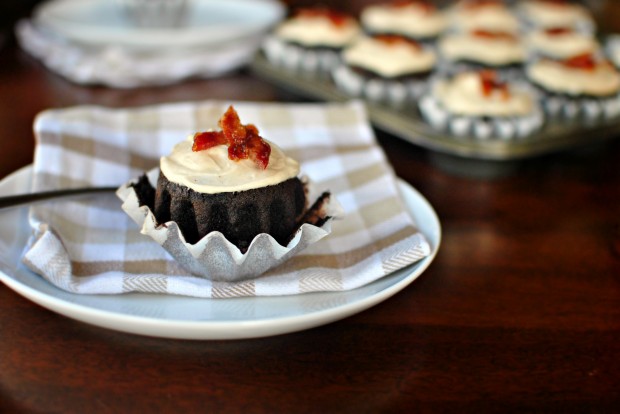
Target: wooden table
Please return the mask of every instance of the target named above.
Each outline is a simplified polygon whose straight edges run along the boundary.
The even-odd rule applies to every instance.
[[[37,306],[0,283],[0,412],[268,412],[387,412],[442,411],[471,412],[504,411],[611,412],[620,408],[620,145],[618,141],[516,163],[484,164],[442,157],[380,132],[378,138],[397,174],[424,194],[435,208],[443,225],[443,243],[433,264],[418,280],[394,297],[353,317],[311,330],[261,339],[210,342],[159,339],[116,332],[74,321]],[[212,99],[273,101],[297,99],[243,72],[213,81],[190,81],[170,87],[123,90],[76,86],[45,70],[37,61],[10,45],[0,51],[0,178],[33,161],[32,119],[42,109],[80,104],[97,104],[115,107],[174,101]]]

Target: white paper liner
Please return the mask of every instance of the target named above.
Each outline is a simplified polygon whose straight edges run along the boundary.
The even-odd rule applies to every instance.
[[[229,241],[219,232],[211,232],[193,245],[186,242],[177,224],[171,221],[159,226],[153,213],[148,206],[140,206],[136,192],[131,184],[137,182],[137,178],[120,187],[116,194],[123,201],[122,208],[139,226],[141,233],[151,237],[174,257],[179,264],[195,275],[214,281],[235,282],[255,277],[281,264],[304,249],[331,233],[331,221],[344,217],[344,210],[332,194],[323,209],[329,219],[320,227],[304,223],[286,247],[282,246],[270,234],[260,234],[255,237],[245,253],[241,253],[238,247]],[[155,187],[159,173],[159,167],[147,172],[148,181]],[[312,201],[313,190],[308,193]]]

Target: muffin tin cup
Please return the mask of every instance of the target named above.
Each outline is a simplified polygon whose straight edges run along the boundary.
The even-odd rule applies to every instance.
[[[471,137],[481,140],[497,139],[502,140],[511,140],[524,138],[541,129],[544,123],[544,117],[541,110],[537,107],[532,113],[524,116],[516,116],[494,117],[453,114],[448,109],[444,108],[438,100],[428,93],[420,99],[419,106],[420,111],[425,120],[435,128],[449,132],[453,136],[462,138]]]
[[[549,118],[562,119],[575,119],[580,118],[588,121],[592,121],[610,119],[620,116],[620,92],[614,95],[605,97],[600,97],[584,95],[572,95],[554,92],[546,89],[540,85],[534,84],[534,86],[541,97],[542,107]]]
[[[299,45],[286,42],[274,36],[268,36],[264,41],[262,47],[265,56],[272,65],[294,71],[313,73],[323,73],[328,72],[334,68],[339,62],[339,50],[324,47],[308,48]]]
[[[332,79],[337,88],[352,97],[362,97],[374,102],[385,102],[397,105],[417,100],[427,91],[428,79],[402,80],[394,80],[377,77],[368,77],[353,70],[343,62],[332,70]]]
[[[123,201],[122,208],[140,228],[141,233],[150,237],[163,247],[179,264],[193,274],[213,281],[234,282],[255,278],[268,270],[281,264],[298,253],[331,233],[332,220],[344,217],[344,211],[332,194],[322,209],[327,219],[321,227],[303,223],[287,246],[281,246],[270,234],[260,234],[255,237],[244,254],[220,232],[211,232],[193,245],[186,242],[177,224],[173,221],[159,224],[150,208],[146,205],[140,206],[137,194],[132,184],[137,183],[137,178],[120,187],[116,194]],[[154,188],[159,174],[159,167],[148,172],[147,177]],[[313,201],[315,192],[309,182],[309,199]]]

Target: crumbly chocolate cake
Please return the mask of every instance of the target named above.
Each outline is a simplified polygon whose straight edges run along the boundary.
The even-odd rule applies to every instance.
[[[257,234],[267,233],[274,237],[280,244],[286,245],[299,226],[298,222],[306,210],[306,197],[303,183],[297,178],[292,178],[278,184],[250,190],[212,194],[203,194],[181,185],[169,181],[164,174],[160,173],[155,194],[153,211],[159,223],[174,221],[178,224],[187,242],[193,244],[212,231],[219,231],[230,241],[244,251]]]

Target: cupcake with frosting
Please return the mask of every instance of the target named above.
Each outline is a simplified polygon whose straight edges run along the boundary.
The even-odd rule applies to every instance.
[[[578,31],[570,27],[552,27],[533,30],[527,35],[526,44],[530,55],[537,57],[545,57],[561,59],[582,54],[591,54],[596,53],[600,50],[600,46],[598,42],[591,33]]]
[[[526,71],[528,79],[544,93],[544,107],[550,115],[570,118],[581,116],[592,119],[617,117],[620,113],[620,73],[609,61],[599,56],[591,54],[583,54],[560,60],[548,59],[541,59],[529,65]]]
[[[353,17],[327,8],[308,8],[298,10],[295,14],[277,27],[271,35],[267,37],[263,45],[263,49],[268,59],[272,64],[292,69],[311,71],[329,70],[337,63],[339,52],[354,41],[361,32],[359,25]]]
[[[435,128],[446,131],[458,137],[473,137],[479,139],[514,139],[528,136],[543,127],[544,117],[534,92],[526,83],[514,81],[510,83],[502,79],[496,71],[484,70],[463,72],[452,76],[442,76],[434,82],[431,92],[423,97],[419,103],[419,109],[425,120]]]
[[[479,29],[494,32],[500,31],[515,34],[520,30],[520,22],[513,11],[503,2],[498,0],[463,0],[456,3],[449,11],[449,16],[450,26],[457,31],[469,31]]]
[[[518,10],[524,21],[530,26],[537,28],[571,27],[583,30],[592,31],[596,30],[594,20],[589,10],[581,4],[565,0],[526,0],[519,3]]]
[[[360,16],[360,21],[364,30],[370,34],[399,35],[421,42],[427,42],[435,40],[447,28],[447,19],[443,12],[437,9],[435,5],[427,1],[405,0],[396,0],[388,3],[381,3],[368,6],[363,9]]]
[[[520,38],[513,33],[501,31],[492,31],[484,29],[476,29],[468,32],[456,33],[444,36],[439,43],[439,51],[444,65],[453,71],[480,69],[491,69],[496,70],[515,69],[519,70],[526,58],[527,52]]]
[[[299,178],[300,164],[285,154],[279,147],[261,137],[256,126],[242,123],[232,105],[220,118],[219,125],[221,129],[199,132],[178,143],[169,154],[161,158],[160,167],[121,187],[116,193],[123,201],[122,207],[141,227],[141,232],[150,236],[161,245],[182,265],[194,274],[213,280],[236,281],[256,276],[277,265],[329,233],[331,218],[342,214],[340,208],[328,192],[324,192],[310,206],[306,179]]]
[[[435,66],[436,58],[433,50],[405,37],[393,35],[379,35],[372,37],[363,37],[351,46],[344,50],[341,56],[342,62],[333,72],[333,78],[335,83],[341,90],[350,95],[364,97],[374,101],[386,101],[394,103],[398,103],[418,98],[425,91],[429,77]]]

